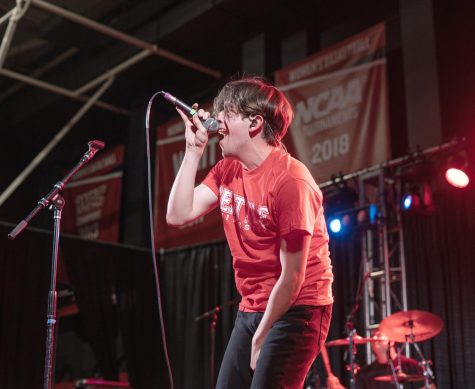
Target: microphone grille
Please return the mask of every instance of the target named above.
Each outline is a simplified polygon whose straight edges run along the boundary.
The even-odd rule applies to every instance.
[[[219,128],[219,124],[217,120],[214,118],[210,117],[204,121],[203,125],[207,130],[209,133],[213,133],[217,132]]]
[[[93,140],[88,142],[88,146],[94,149],[99,150],[103,149],[105,147],[105,143],[101,141],[97,140]]]

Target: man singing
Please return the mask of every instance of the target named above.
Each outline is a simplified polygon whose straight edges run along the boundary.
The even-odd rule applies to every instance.
[[[200,108],[191,120],[179,110],[186,127],[186,153],[170,193],[166,219],[170,225],[179,226],[189,223],[219,206],[221,211],[224,229],[233,258],[236,286],[241,298],[235,325],[222,362],[217,382],[218,389],[256,389],[301,388],[308,370],[319,351],[327,336],[333,301],[331,289],[333,277],[328,245],[328,236],[323,213],[322,194],[307,168],[288,154],[281,142],[293,118],[292,107],[282,92],[262,78],[245,78],[227,83],[214,100],[213,113],[219,124],[220,142],[223,158],[215,165],[202,183],[195,187],[196,174],[202,154],[208,140],[208,133],[201,123],[211,115]]]

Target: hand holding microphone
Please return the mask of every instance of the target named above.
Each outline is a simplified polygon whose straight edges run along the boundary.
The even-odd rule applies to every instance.
[[[182,101],[175,97],[169,93],[163,91],[163,98],[170,102],[179,108],[184,112],[194,117],[198,112],[195,108],[191,107]],[[204,128],[206,129],[208,133],[214,133],[218,131],[219,125],[216,119],[208,116],[208,117],[200,119]]]

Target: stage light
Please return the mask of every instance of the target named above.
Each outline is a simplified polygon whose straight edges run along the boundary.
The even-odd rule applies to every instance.
[[[413,199],[415,197],[411,194],[405,194],[407,195],[403,196],[402,205],[404,210],[409,210],[413,203]]]
[[[358,197],[355,191],[342,182],[325,189],[324,198],[324,203],[325,215],[328,227],[330,233],[336,235],[344,235],[351,227],[353,223],[351,211],[354,210],[356,201]]]
[[[464,188],[468,186],[470,179],[468,173],[468,165],[466,153],[464,151],[452,156],[448,159],[445,174],[445,178],[448,183],[453,186],[457,188]]]
[[[469,179],[468,175],[463,170],[455,168],[448,168],[445,174],[445,177],[448,183],[455,187],[460,188],[464,188],[468,185],[470,180]]]
[[[339,218],[336,218],[329,220],[329,228],[331,232],[336,234],[340,232],[341,232],[342,226],[341,220]]]
[[[416,212],[426,214],[432,213],[435,209],[433,202],[432,195],[432,191],[430,186],[428,182],[423,182],[419,183],[411,183],[410,185],[406,185],[401,201],[401,209],[406,212]]]

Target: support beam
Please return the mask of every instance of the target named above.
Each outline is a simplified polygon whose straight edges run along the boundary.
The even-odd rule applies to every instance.
[[[92,107],[111,85],[114,79],[111,77],[106,81],[86,103],[80,109],[68,122],[40,152],[18,176],[14,180],[4,191],[0,196],[0,207],[11,195],[23,182],[39,164],[43,161],[50,152],[69,132],[74,126],[89,110]]]
[[[0,74],[8,77],[51,92],[73,99],[81,101],[86,101],[91,97],[87,96],[80,95],[73,91],[30,77],[7,69],[0,69]],[[125,115],[130,115],[128,111],[124,109],[105,102],[95,100],[94,104],[104,109],[120,114]]]
[[[41,0],[31,0],[34,5],[42,9],[89,28],[134,46],[147,50],[151,53],[157,55],[218,79],[221,79],[221,73],[218,71],[197,63],[164,49],[159,48],[158,46],[144,41],[84,17],[62,8]]]
[[[6,58],[7,53],[11,44],[17,25],[19,21],[23,16],[27,10],[32,0],[16,0],[16,4],[15,8],[11,11],[11,16],[0,47],[0,69],[2,68]]]

